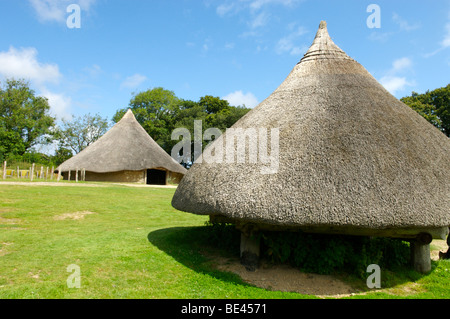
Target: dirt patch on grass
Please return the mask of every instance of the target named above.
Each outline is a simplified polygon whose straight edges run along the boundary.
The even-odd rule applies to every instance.
[[[430,247],[431,253],[431,259],[436,261],[439,260],[439,252],[447,252],[448,248],[449,248],[446,242],[446,240],[433,240]]]
[[[397,286],[388,288],[371,290],[365,289],[365,282],[361,283],[358,288],[353,286],[337,277],[333,276],[304,273],[293,267],[286,265],[273,265],[264,263],[254,272],[247,271],[245,267],[241,265],[239,258],[228,258],[216,256],[213,257],[215,268],[220,270],[235,273],[245,282],[255,286],[269,290],[301,293],[299,294],[313,295],[322,298],[340,298],[355,295],[363,295],[372,292],[383,292],[398,296],[410,296],[422,292],[423,288],[420,283],[414,282],[405,283]],[[434,240],[431,245],[431,257],[434,261],[439,259],[439,251],[447,251],[448,247],[445,240]]]
[[[13,212],[15,209],[11,208],[0,208],[0,214]],[[3,198],[2,201],[3,203]]]
[[[13,245],[13,243],[9,243],[5,242],[6,243],[0,243],[0,256],[4,256],[10,252],[7,251],[7,247]]]
[[[80,220],[84,219],[85,216],[89,215],[96,214],[95,212],[83,211],[84,212],[80,212],[68,213],[54,217],[55,220],[65,220],[69,219],[76,220]]]
[[[359,291],[348,284],[332,276],[304,273],[297,269],[286,265],[272,265],[264,263],[256,271],[252,272],[247,271],[245,267],[241,265],[239,260],[233,259],[220,258],[217,262],[217,269],[230,272],[237,274],[243,281],[258,287],[275,291],[292,292],[323,297],[341,297],[348,296]]]
[[[1,217],[0,215],[0,225],[15,225],[19,224],[20,220],[18,219],[10,218],[12,219]]]

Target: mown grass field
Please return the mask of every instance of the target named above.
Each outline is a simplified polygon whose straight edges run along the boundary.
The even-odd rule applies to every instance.
[[[246,283],[234,274],[217,270],[209,256],[223,253],[208,244],[208,233],[204,224],[209,218],[176,211],[170,204],[175,189],[159,188],[141,188],[107,184],[97,187],[63,186],[59,187],[5,185],[0,182],[0,299],[58,298],[67,299],[77,298],[106,299],[262,299],[315,298],[297,293],[266,290]],[[389,291],[369,291],[349,298],[450,298],[450,261],[433,262],[433,271],[426,275],[406,273],[390,273],[384,280],[390,287]],[[67,282],[72,273],[66,270],[71,264],[80,268],[80,288],[69,288]],[[404,285],[410,285],[409,292],[405,294]]]

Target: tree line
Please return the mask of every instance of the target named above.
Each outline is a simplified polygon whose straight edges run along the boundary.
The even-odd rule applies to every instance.
[[[196,101],[182,99],[176,96],[174,92],[160,87],[155,88],[133,95],[128,106],[117,110],[111,121],[97,114],[87,114],[80,116],[73,116],[71,120],[63,119],[58,125],[55,117],[50,116],[50,106],[47,99],[36,95],[35,91],[31,89],[29,83],[23,80],[7,79],[0,87],[0,160],[33,162],[58,165],[84,149],[93,143],[108,131],[112,124],[117,123],[121,119],[128,109],[132,109],[137,120],[155,141],[170,155],[172,147],[179,141],[172,141],[171,136],[173,130],[179,127],[188,128],[193,134],[194,128],[194,120],[203,120],[203,130],[214,127],[224,130],[230,127],[251,109],[244,106],[233,106],[227,101],[220,98],[207,95]],[[55,154],[51,156],[35,152],[34,147],[38,145],[47,145],[52,143],[56,145]]]
[[[47,98],[36,95],[35,91],[31,89],[29,83],[24,80],[7,79],[4,83],[0,83],[0,161],[7,160],[42,163],[58,165],[74,155],[80,152],[106,133],[111,126],[109,120],[98,115],[87,114],[80,116],[75,116],[70,120],[64,120],[58,125],[55,118],[50,115],[50,108]],[[132,110],[137,120],[155,141],[169,154],[174,145],[179,142],[171,139],[172,132],[177,128],[188,128],[193,136],[194,132],[194,120],[202,120],[204,130],[215,128],[224,131],[235,123],[251,109],[244,106],[231,106],[229,102],[218,97],[207,95],[196,101],[182,99],[176,96],[174,92],[161,87],[157,87],[133,95],[127,107],[118,109],[112,119],[112,123],[118,123],[128,109]],[[450,84],[445,87],[440,88],[420,94],[413,91],[411,95],[400,99],[450,138]],[[38,145],[45,145],[52,143],[56,144],[56,151],[54,155],[47,155],[38,153],[33,149]]]

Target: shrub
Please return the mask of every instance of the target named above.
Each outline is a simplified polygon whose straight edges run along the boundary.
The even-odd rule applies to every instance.
[[[340,235],[312,234],[301,232],[267,232],[260,232],[261,246],[261,257],[273,263],[287,263],[304,271],[322,274],[329,274],[337,272],[351,273],[363,278],[367,277],[366,269],[371,264],[377,264],[383,269],[394,270],[399,267],[405,266],[409,261],[410,255],[409,243],[398,239]],[[207,238],[210,244],[222,249],[239,252],[240,232],[231,224],[207,222],[208,230]]]
[[[363,237],[339,235],[309,234],[301,232],[264,232],[261,234],[262,242],[262,255],[275,263],[289,263],[305,271],[323,274],[329,274],[335,272],[344,272],[356,274],[361,277],[365,277],[367,267],[371,264],[376,264],[385,269],[392,269],[406,265],[409,261],[410,250],[408,243],[397,239]]]
[[[226,223],[212,223],[208,221],[205,223],[207,227],[207,239],[210,244],[218,248],[223,249],[229,251],[237,251],[239,254],[240,240],[240,231],[237,230],[234,225]]]

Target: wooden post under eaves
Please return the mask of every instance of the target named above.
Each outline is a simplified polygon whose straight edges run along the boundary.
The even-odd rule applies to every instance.
[[[416,239],[412,240],[410,244],[411,250],[411,259],[412,265],[417,272],[424,273],[428,273],[431,269],[430,244],[432,240],[432,236],[427,233],[420,233]]]

